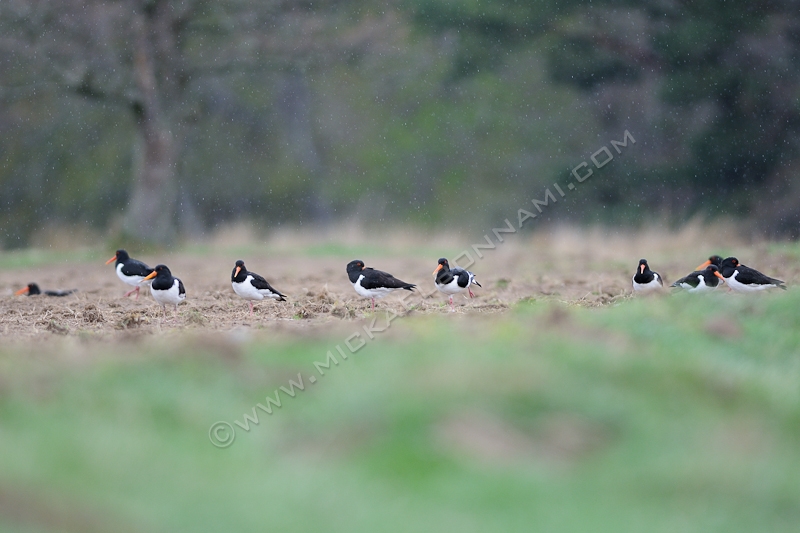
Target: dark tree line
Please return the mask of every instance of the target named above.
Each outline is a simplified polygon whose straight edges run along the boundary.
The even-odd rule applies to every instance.
[[[265,73],[280,73],[286,86],[286,95],[279,97],[292,130],[292,143],[303,148],[298,157],[318,175],[322,173],[310,135],[302,128],[309,123],[303,107],[309,106],[302,71],[360,44],[359,39],[341,40],[330,28],[343,20],[333,13],[336,1],[308,2],[273,0],[250,2],[235,0],[66,0],[57,2],[9,0],[0,9],[3,31],[2,48],[8,58],[4,68],[24,85],[50,87],[98,105],[115,108],[128,113],[134,130],[131,186],[123,228],[134,237],[166,243],[173,237],[182,166],[188,134],[200,117],[213,113],[214,92],[223,91],[228,100],[237,100],[230,86],[236,76],[249,78],[246,83],[263,83]],[[191,186],[191,179],[185,175],[185,186]],[[247,107],[244,103],[234,102],[232,106]]]
[[[419,25],[433,32],[456,31],[465,43],[453,69],[454,76],[468,76],[483,68],[496,68],[503,53],[548,33],[546,48],[551,80],[580,89],[593,100],[600,122],[610,134],[633,127],[651,141],[636,170],[602,186],[597,199],[611,205],[624,203],[626,189],[643,190],[642,204],[652,207],[668,206],[681,215],[693,209],[738,216],[755,214],[759,227],[775,234],[800,235],[800,184],[795,171],[800,145],[800,10],[793,0],[761,2],[715,0],[683,1],[648,0],[644,1],[600,0],[588,5],[582,2],[541,2],[519,3],[508,0],[490,0],[466,9],[446,0],[412,1]]]
[[[5,245],[23,245],[27,235],[46,224],[118,225],[121,232],[136,238],[168,243],[176,230],[189,231],[240,217],[273,223],[322,223],[356,214],[363,219],[428,223],[482,214],[490,219],[564,174],[602,144],[630,129],[636,136],[638,148],[583,190],[580,209],[555,209],[552,217],[630,223],[659,208],[679,221],[694,212],[750,217],[759,230],[797,236],[800,225],[800,181],[795,177],[800,119],[800,14],[789,0],[755,3],[740,1],[538,1],[486,0],[464,3],[441,0],[409,0],[380,7],[353,0],[310,2],[283,0],[65,0],[61,2],[6,0],[0,4],[0,221]]]

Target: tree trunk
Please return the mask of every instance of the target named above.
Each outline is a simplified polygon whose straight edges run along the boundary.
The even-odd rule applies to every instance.
[[[332,217],[332,210],[326,193],[325,172],[321,155],[314,131],[313,112],[313,96],[303,71],[292,69],[283,74],[279,88],[277,104],[285,133],[286,145],[295,162],[305,171],[310,182],[310,186],[303,201],[305,213],[309,216],[311,222],[328,223]]]
[[[137,130],[137,142],[134,169],[134,184],[124,226],[124,233],[135,238],[159,244],[167,244],[175,238],[174,221],[176,194],[176,180],[177,144],[169,124],[169,119],[163,108],[157,74],[155,54],[151,43],[155,40],[154,32],[159,30],[153,19],[159,15],[156,10],[147,9],[136,13],[132,22],[134,27],[134,76],[139,95],[138,101],[133,105]]]

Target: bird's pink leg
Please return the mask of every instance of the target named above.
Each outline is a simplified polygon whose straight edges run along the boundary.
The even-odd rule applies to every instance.
[[[375,300],[373,296],[372,301],[372,311],[376,310],[375,309]]]
[[[254,315],[253,314],[253,302],[251,301],[249,301],[250,312],[250,316]]]
[[[139,286],[135,287],[137,288],[131,290],[126,293],[125,293],[124,297],[128,297],[129,296],[133,293],[136,292],[136,297],[138,300],[139,290]]]
[[[453,301],[453,297],[452,294],[449,298],[449,302],[451,307],[451,312],[455,312]]]
[[[474,295],[469,287],[468,286],[468,290],[470,297],[470,298],[474,298]]]

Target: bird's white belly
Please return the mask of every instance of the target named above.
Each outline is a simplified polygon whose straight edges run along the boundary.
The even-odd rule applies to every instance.
[[[361,282],[364,278],[363,273],[359,278],[356,283],[353,284],[356,293],[363,297],[368,298],[375,298],[377,299],[382,298],[391,293],[395,289],[387,288],[379,288],[367,289],[361,286]]]
[[[707,292],[715,289],[720,285],[714,286],[710,286],[705,284],[704,276],[699,276],[699,282],[696,288],[689,288],[687,292]]]
[[[444,284],[440,284],[435,282],[436,288],[441,292],[448,295],[453,295],[458,293],[466,289],[466,287],[460,287],[457,282],[457,278],[454,278],[450,283]]]
[[[242,283],[232,282],[232,287],[235,293],[246,300],[262,300],[269,291],[263,290],[263,292],[256,288],[251,283],[253,277],[249,276]]]
[[[176,305],[185,299],[185,293],[180,295],[179,288],[179,283],[176,279],[168,290],[157,290],[150,286],[151,294],[156,301],[162,305]]]
[[[144,278],[144,276],[127,276],[124,274],[122,272],[123,265],[121,263],[117,265],[116,272],[120,280],[127,284],[134,286],[139,286]],[[146,284],[152,283],[152,280],[147,280]]]
[[[659,277],[657,276],[650,282],[645,284],[641,284],[633,281],[633,287],[635,291],[650,291],[660,289],[663,287],[659,281]]]

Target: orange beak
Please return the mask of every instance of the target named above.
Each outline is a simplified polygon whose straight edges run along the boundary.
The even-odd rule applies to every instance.
[[[712,264],[710,260],[707,260],[696,268],[695,270],[698,271],[704,270],[706,267]]]
[[[157,275],[155,270],[154,270],[144,278],[143,279],[142,281],[147,281],[145,280],[153,279]]]
[[[19,295],[27,293],[29,290],[29,288],[27,286],[15,292],[15,295]]]
[[[434,270],[432,274],[434,274],[434,275],[444,267],[442,266],[444,265],[438,264],[436,269]]]
[[[720,278],[720,279],[724,280],[724,277],[717,271],[714,272],[714,273],[716,277]]]
[[[241,267],[237,266],[236,267],[234,277],[237,276],[239,275],[237,274],[241,271]]]
[[[116,255],[115,256],[108,260],[105,264],[109,264],[115,261],[116,261],[117,258]]]
[[[640,273],[643,273],[645,268],[645,265],[640,265]]]

